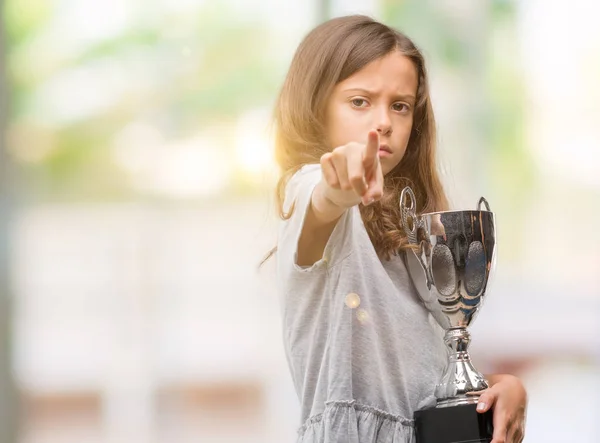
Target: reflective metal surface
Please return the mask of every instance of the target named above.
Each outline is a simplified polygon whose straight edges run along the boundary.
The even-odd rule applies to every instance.
[[[494,217],[485,198],[480,199],[477,210],[451,211],[416,215],[414,192],[408,187],[402,191],[400,202],[403,227],[414,250],[407,254],[409,272],[425,305],[446,332],[444,340],[449,350],[449,362],[440,384],[436,386],[437,407],[442,407],[477,402],[478,396],[466,394],[488,388],[485,378],[472,366],[467,349],[471,338],[466,328],[471,324],[479,310],[486,294],[487,284],[495,262],[495,226]],[[483,203],[486,210],[480,210]]]

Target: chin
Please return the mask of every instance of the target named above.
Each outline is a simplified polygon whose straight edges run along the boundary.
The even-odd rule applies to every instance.
[[[383,161],[381,162],[382,172],[384,176],[391,172],[396,168],[399,163],[400,162],[393,162],[387,161]]]

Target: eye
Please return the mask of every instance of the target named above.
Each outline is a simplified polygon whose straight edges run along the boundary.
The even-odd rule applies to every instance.
[[[361,108],[365,107],[368,103],[365,99],[361,98],[355,98],[351,100],[352,107]]]
[[[408,105],[405,103],[397,102],[399,103],[394,103],[392,106],[393,110],[398,112],[405,113],[409,111],[410,109],[409,105]]]

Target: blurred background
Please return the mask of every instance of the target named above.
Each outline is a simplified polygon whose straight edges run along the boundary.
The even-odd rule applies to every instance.
[[[275,242],[277,218],[272,196],[277,172],[272,159],[271,108],[297,45],[310,28],[333,16],[362,12],[399,28],[415,40],[428,60],[439,132],[441,169],[454,207],[472,208],[483,194],[497,214],[499,245],[497,270],[484,308],[473,326],[472,358],[482,372],[509,372],[522,377],[531,395],[525,442],[600,442],[600,165],[600,5],[592,0],[107,0],[0,0],[0,370],[0,443],[154,443],[215,442],[274,443],[294,441],[300,411],[282,349],[279,303],[275,292],[273,259],[258,271],[257,265]]]

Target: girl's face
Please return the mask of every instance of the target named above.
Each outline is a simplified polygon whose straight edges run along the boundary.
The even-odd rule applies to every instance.
[[[368,132],[373,129],[378,130],[380,137],[379,157],[384,175],[391,171],[402,159],[406,150],[412,127],[418,82],[416,69],[411,60],[398,51],[394,51],[389,54],[373,61],[351,76],[335,86],[326,106],[326,126],[328,142],[332,149],[351,142],[366,143]]]

